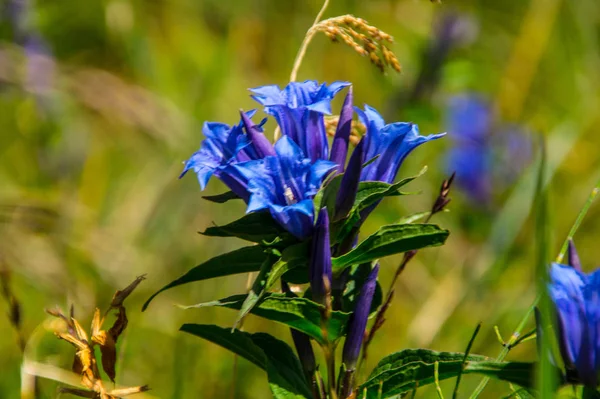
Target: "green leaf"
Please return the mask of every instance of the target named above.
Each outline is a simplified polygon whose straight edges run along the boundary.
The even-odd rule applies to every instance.
[[[277,258],[271,252],[264,261],[256,278],[248,294],[242,304],[239,310],[238,316],[234,324],[233,329],[235,329],[243,319],[252,309],[257,303],[265,291],[268,277]]]
[[[252,334],[236,330],[231,332],[227,329],[212,325],[184,324],[180,330],[205,339],[233,352],[253,363],[267,372],[270,387],[276,399],[299,399],[304,398],[308,399],[312,397],[310,389],[305,378],[298,358],[287,344],[265,333],[258,333]]]
[[[463,367],[464,353],[438,352],[423,349],[400,351],[383,359],[372,372],[367,381],[357,389],[358,397],[370,399],[390,397],[411,391],[418,387],[434,383],[435,379],[434,372],[436,362],[439,366],[439,380],[456,377]],[[468,355],[464,365],[463,374],[473,373],[484,374],[491,377],[528,387],[534,382],[533,374],[536,366],[532,363],[510,362],[497,362],[486,357],[478,355]]]
[[[339,257],[332,259],[332,265],[334,273],[338,273],[351,265],[365,263],[391,255],[418,249],[430,246],[438,246],[443,244],[448,236],[449,232],[431,224],[395,224],[383,226],[376,232],[368,237],[355,248],[349,252]]]
[[[405,185],[411,182],[425,173],[428,167],[424,167],[417,175],[403,179],[396,183],[392,184],[384,183],[386,182],[372,181],[360,182],[359,185],[353,211],[359,211],[364,209],[384,198],[388,196],[397,196],[403,194],[398,190]]]
[[[220,346],[248,360],[265,371],[267,366],[267,360],[263,351],[253,343],[252,334],[236,330],[232,331],[215,325],[191,324],[185,324],[180,327],[181,331],[203,338]]]
[[[408,224],[413,223],[421,219],[428,217],[431,213],[430,211],[423,211],[425,212],[420,212],[416,213],[406,216],[400,218],[396,223],[397,224]]]
[[[308,282],[308,242],[302,242],[288,247],[283,250],[281,258],[274,265],[268,277],[266,284],[266,289],[268,289],[274,285],[279,279],[281,277],[285,275],[285,280],[294,284],[303,284]]]
[[[483,361],[481,362],[466,362],[464,373],[476,373],[485,375],[489,377],[506,381],[517,384],[524,387],[532,387],[534,382],[534,378],[533,376],[535,369],[534,363],[516,362],[507,362]]]
[[[339,174],[334,177],[318,191],[313,200],[316,215],[322,207],[327,207],[330,220],[333,220],[335,209],[337,194],[340,188],[343,174]]]
[[[259,211],[244,215],[242,218],[228,224],[221,226],[215,226],[207,228],[202,234],[206,236],[217,237],[237,237],[249,241],[258,243],[265,242],[272,242],[280,237],[289,241],[295,240],[291,235],[281,228],[277,222],[273,219],[268,211]]]
[[[267,370],[270,387],[275,398],[280,399],[311,398],[312,394],[305,377],[299,360],[292,349],[285,343],[265,333],[256,333],[251,336],[254,344],[263,350],[267,359]]]
[[[160,293],[171,288],[193,282],[236,274],[252,272],[259,270],[267,255],[260,246],[248,246],[236,250],[213,258],[193,268],[182,276],[168,284],[153,294],[143,305],[142,311],[146,310],[151,301]]]
[[[332,342],[335,341],[344,335],[346,327],[350,314],[338,311],[333,311],[327,328],[327,337],[323,337],[323,332],[321,326],[321,313],[324,308],[320,305],[305,298],[295,297],[290,297],[283,294],[275,293],[266,293],[250,311],[254,315],[284,324],[290,327],[300,331],[315,339],[318,343],[322,344],[326,343],[326,338]],[[184,308],[197,308],[217,306],[240,310],[247,296],[245,295],[235,295],[221,300],[208,302],[190,306]]]
[[[535,399],[536,395],[534,393],[531,389],[523,388],[519,388],[508,395],[503,397],[502,399]]]
[[[226,192],[221,194],[210,196],[202,196],[203,199],[213,202],[218,203],[224,203],[231,200],[241,199],[239,196],[232,191],[228,191]]]
[[[241,308],[233,328],[235,328],[241,321],[252,309],[265,292],[273,286],[285,273],[302,267],[306,268],[308,245],[305,241],[285,248],[281,254],[275,249],[271,255],[267,258],[261,267],[258,275],[255,280],[251,289]],[[304,274],[308,275],[308,271],[305,269]],[[280,256],[278,260],[275,256]]]

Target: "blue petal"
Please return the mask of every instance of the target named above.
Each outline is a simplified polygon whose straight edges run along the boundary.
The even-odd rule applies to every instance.
[[[307,105],[306,109],[313,111],[323,114],[325,114],[329,115],[332,113],[331,108],[331,103],[330,99],[326,99]]]
[[[383,117],[379,114],[377,110],[370,106],[366,105],[364,111],[357,107],[355,107],[355,110],[358,114],[361,121],[367,128],[372,127],[378,130],[382,129],[385,125]]]
[[[285,100],[283,96],[280,88],[276,85],[267,85],[251,89],[250,90],[254,95],[251,97],[261,104],[266,106],[269,105],[282,104]]]
[[[306,195],[310,196],[314,196],[318,191],[324,179],[324,177],[337,168],[337,164],[334,162],[323,160],[319,160],[313,164],[308,175],[307,180],[306,191]]]
[[[301,148],[290,138],[286,136],[282,136],[276,143],[274,147],[276,152],[278,156],[290,163],[300,162],[305,157]]]
[[[333,97],[334,96],[340,91],[344,88],[350,86],[351,84],[350,82],[342,81],[336,81],[326,87],[328,94],[329,95]]]
[[[283,206],[275,204],[271,204],[269,208],[274,219],[285,229],[299,239],[304,239],[310,236],[313,229],[314,219],[314,208],[312,200],[307,199],[291,205]]]

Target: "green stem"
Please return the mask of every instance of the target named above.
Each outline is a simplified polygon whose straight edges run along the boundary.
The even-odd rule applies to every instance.
[[[515,331],[498,356],[497,355],[496,361],[503,361],[519,338],[520,334],[540,300],[539,295],[534,301],[523,318],[522,318]],[[479,396],[486,386],[490,379],[489,377],[485,377],[480,383],[470,397],[470,399],[474,399]]]
[[[559,254],[556,259],[556,263],[561,263],[563,259],[566,254],[568,247],[569,240],[573,238],[577,230],[580,226],[587,213],[596,197],[600,191],[600,180],[598,182],[590,194],[587,200],[576,219],[567,236],[562,246]]]
[[[313,23],[307,32],[299,50],[296,56],[292,70],[290,76],[290,82],[295,82],[299,68],[306,53],[307,48],[309,44],[314,36],[316,32],[313,28],[321,19],[329,4],[329,0],[325,0],[322,6]]]
[[[327,371],[328,375],[327,384],[328,390],[330,394],[330,399],[337,399],[336,387],[335,380],[335,353],[334,348],[332,348],[331,344],[327,344],[327,345],[323,347],[324,354],[327,366]]]

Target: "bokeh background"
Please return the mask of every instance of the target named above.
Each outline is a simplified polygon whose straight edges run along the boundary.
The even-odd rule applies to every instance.
[[[1,0],[0,5],[0,261],[12,291],[21,306],[22,332],[28,342],[23,356],[8,318],[8,303],[0,300],[0,398],[19,398],[22,363],[48,365],[46,376],[55,378],[57,369],[70,369],[74,349],[52,335],[53,322],[43,309],[74,304],[75,315],[88,325],[95,306],[105,309],[115,292],[143,273],[148,277],[126,302],[130,324],[119,347],[117,382],[124,385],[150,384],[152,390],[139,398],[261,398],[270,396],[264,372],[242,359],[234,373],[234,356],[220,347],[177,332],[184,321],[231,326],[237,313],[226,309],[182,310],[173,305],[208,301],[245,291],[247,275],[191,284],[161,294],[143,314],[140,307],[151,293],[205,259],[243,245],[235,239],[210,239],[196,233],[209,225],[234,220],[245,210],[241,204],[223,206],[205,201],[193,175],[177,180],[183,162],[199,146],[203,121],[237,122],[239,109],[256,108],[246,88],[287,82],[296,51],[320,7],[321,1],[235,0],[115,0],[59,1]],[[410,346],[462,352],[478,322],[484,322],[472,352],[494,356],[502,349],[493,330],[495,324],[507,339],[535,297],[535,242],[532,209],[540,145],[547,145],[551,249],[555,254],[599,175],[600,4],[595,0],[445,0],[441,5],[425,0],[332,0],[326,18],[351,12],[394,36],[393,50],[402,64],[402,74],[380,72],[351,49],[319,34],[310,46],[298,79],[353,81],[357,105],[367,103],[379,109],[388,121],[414,121],[424,134],[448,131],[447,137],[415,150],[401,169],[400,176],[412,175],[427,164],[428,172],[409,187],[419,195],[386,200],[371,217],[363,234],[410,213],[429,209],[441,181],[455,169],[458,173],[449,212],[436,216],[435,222],[452,231],[445,247],[423,250],[400,277],[387,321],[371,348],[367,371],[384,355]],[[600,208],[593,207],[575,238],[586,270],[595,266]],[[250,315],[243,326],[248,331],[267,330],[290,343],[289,330]],[[514,349],[508,358],[530,360],[536,357],[533,340]],[[386,289],[400,257],[382,260],[381,284]],[[59,381],[40,377],[40,398],[55,398]],[[496,398],[511,392],[507,384],[491,383],[482,397]],[[481,379],[467,375],[460,390],[467,394]],[[215,180],[205,194],[221,193],[225,187]],[[441,384],[449,393],[454,382]],[[421,390],[421,397],[430,397],[431,391]]]

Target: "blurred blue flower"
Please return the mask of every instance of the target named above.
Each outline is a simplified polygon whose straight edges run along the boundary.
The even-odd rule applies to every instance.
[[[275,117],[283,135],[290,137],[302,150],[306,157],[310,158],[312,162],[328,158],[328,143],[323,118],[323,114],[331,114],[331,101],[336,94],[345,87],[350,86],[349,82],[335,82],[328,86],[324,83],[320,85],[315,81],[309,80],[304,82],[291,82],[282,90],[276,85],[269,85],[251,89],[252,97],[265,107],[265,112]]]
[[[51,50],[49,46],[35,27],[31,25],[33,6],[30,1],[24,0],[8,0],[5,6],[6,10],[6,14],[14,32],[14,42],[22,46],[26,60],[25,77],[24,81],[26,90],[32,93],[41,101],[45,103],[44,105],[49,105],[44,97],[50,90],[54,81],[54,77],[56,68],[56,63],[52,56]],[[2,7],[0,7],[0,14],[3,12]]]
[[[309,268],[310,278],[310,284],[312,292],[312,300],[325,306],[328,293],[331,289],[332,277],[332,270],[331,253],[329,229],[329,220],[327,208],[322,208],[319,213],[313,236],[312,247],[311,247]],[[326,285],[325,279],[329,285],[328,289]]]
[[[268,156],[259,160],[231,164],[227,174],[232,170],[248,182],[247,188],[250,195],[247,212],[257,211],[263,209],[268,209],[275,220],[284,228],[298,238],[302,239],[307,237],[313,232],[314,216],[314,209],[312,199],[319,189],[324,177],[337,166],[334,162],[323,160],[311,161],[294,141],[287,136],[283,136],[274,146],[276,156]]]
[[[229,166],[233,163],[259,159],[260,158],[250,140],[243,130],[243,122],[233,126],[216,122],[205,122],[202,130],[205,137],[201,144],[200,149],[193,154],[186,162],[180,178],[184,176],[192,168],[196,174],[202,190],[204,190],[210,178],[215,175],[222,180],[235,193],[247,202],[249,198],[246,179]],[[246,114],[251,118],[256,111],[251,111]]]
[[[386,124],[380,114],[373,108],[365,105],[365,110],[356,109],[362,123],[367,127],[367,132],[364,138],[364,162],[368,162],[377,156],[375,160],[361,170],[361,181],[380,181],[388,183],[393,183],[401,164],[411,151],[420,145],[429,141],[443,137],[445,133],[426,136],[420,135],[416,124],[401,122]]]
[[[447,126],[453,145],[447,155],[447,166],[450,171],[456,172],[457,185],[464,190],[472,202],[479,205],[485,205],[490,202],[494,189],[499,189],[511,183],[518,175],[531,157],[531,143],[520,126],[500,126],[496,123],[491,105],[480,95],[472,94],[464,94],[452,98],[449,103],[447,113]]]
[[[600,269],[588,274],[577,269],[578,263],[578,258],[572,246],[569,257],[570,261],[577,259],[572,266],[554,263],[550,267],[550,281],[548,287],[550,297],[554,304],[557,312],[558,336],[559,346],[566,368],[575,372],[579,381],[588,387],[596,387],[598,383],[597,375],[600,370],[600,337],[599,333],[600,319]]]

